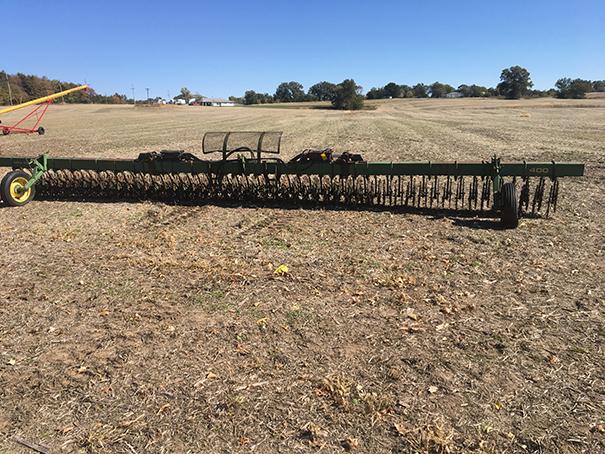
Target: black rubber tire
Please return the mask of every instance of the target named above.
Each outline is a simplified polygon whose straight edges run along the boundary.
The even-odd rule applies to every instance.
[[[37,130],[38,134],[40,135],[44,135],[45,133],[45,129],[43,127],[39,127]]]
[[[29,195],[23,199],[16,199],[11,193],[10,188],[15,179],[20,178],[28,180],[31,178],[31,175],[21,170],[15,170],[6,174],[0,182],[0,195],[5,204],[14,207],[22,206],[30,202],[35,197],[35,185],[30,188]]]
[[[502,185],[500,194],[501,206],[501,226],[506,229],[513,229],[518,227],[519,221],[519,204],[516,187],[513,183],[506,183]]]

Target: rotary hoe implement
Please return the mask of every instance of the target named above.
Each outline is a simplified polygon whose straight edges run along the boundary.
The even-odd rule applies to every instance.
[[[5,175],[0,184],[0,193],[5,204],[12,206],[24,205],[33,199],[36,193],[45,199],[122,201],[149,200],[188,204],[217,202],[259,204],[320,205],[364,208],[440,210],[488,211],[498,215],[504,228],[515,228],[522,215],[543,213],[546,217],[557,208],[560,178],[584,175],[584,164],[568,162],[502,162],[497,156],[482,162],[366,162],[361,155],[350,153],[334,154],[331,149],[305,150],[288,161],[279,159],[282,132],[212,132],[205,135],[202,142],[202,154],[219,153],[220,159],[204,159],[183,151],[142,152],[136,159],[101,159],[52,157],[43,155],[36,158],[0,157],[0,166],[14,169]]]

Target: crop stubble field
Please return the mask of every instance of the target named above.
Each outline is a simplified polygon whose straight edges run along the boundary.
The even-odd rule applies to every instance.
[[[198,153],[203,132],[217,130],[284,130],[283,153],[286,158],[309,146],[361,152],[367,160],[482,160],[494,154],[513,160],[574,160],[587,162],[587,177],[562,181],[559,211],[550,219],[524,219],[516,231],[497,230],[494,219],[387,212],[253,207],[181,206],[153,203],[92,203],[35,201],[20,209],[0,208],[1,279],[0,292],[0,452],[28,452],[14,437],[45,445],[55,452],[272,452],[277,451],[446,452],[605,452],[604,320],[605,98],[581,100],[398,100],[376,103],[376,110],[349,113],[321,109],[239,108],[133,108],[129,106],[52,106],[44,125],[48,135],[0,137],[1,155],[35,155],[46,151],[56,156],[133,157],[143,151],[176,148]],[[288,264],[290,273],[280,277],[273,272],[279,264]]]

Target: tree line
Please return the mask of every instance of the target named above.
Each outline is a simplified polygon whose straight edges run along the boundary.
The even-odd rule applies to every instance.
[[[555,96],[561,98],[584,98],[586,94],[593,91],[598,92],[605,92],[605,80],[592,81],[580,79],[560,78],[553,89],[546,90],[535,90],[528,69],[518,66],[513,66],[502,70],[500,77],[500,83],[495,87],[489,87],[473,84],[461,84],[456,88],[448,84],[437,81],[431,84],[418,83],[414,85],[398,84],[392,81],[382,87],[373,87],[365,94],[365,99],[416,98],[442,98],[456,91],[461,97],[503,97],[509,99],[518,99],[522,97],[536,97]],[[274,94],[258,93],[253,90],[247,90],[242,98],[230,96],[231,100],[248,105],[259,104],[316,101],[334,101],[340,85],[325,81],[314,84],[305,92],[302,84],[295,81],[280,83]],[[356,93],[360,96],[361,88],[355,84],[357,88]],[[355,105],[362,106],[364,101],[356,101]]]
[[[364,97],[361,93],[362,87],[356,83],[353,79],[347,79],[338,84],[323,81],[311,86],[305,94],[303,85],[295,81],[281,83],[277,88],[275,94],[271,95],[267,93],[258,93],[253,90],[246,91],[243,98],[231,97],[229,99],[246,105],[261,104],[317,101],[330,101],[336,109],[357,110],[363,108]]]
[[[48,79],[47,77],[42,77],[20,73],[12,75],[8,74],[4,71],[0,71],[0,105],[19,104],[55,93],[77,87],[81,84]],[[132,101],[124,95],[116,93],[109,96],[97,94],[92,88],[85,92],[81,91],[67,95],[57,102],[76,103],[122,104]]]
[[[478,97],[497,96],[497,90],[474,84],[470,85],[463,84],[456,88],[446,83],[436,81],[432,84],[419,83],[412,86],[405,84],[401,85],[391,82],[382,87],[375,87],[369,90],[366,95],[367,99],[411,98],[441,98],[452,92],[458,92],[465,97]]]
[[[253,90],[246,91],[243,97],[228,97],[233,101],[244,105],[316,101],[330,101],[335,108],[353,110],[363,108],[364,99],[415,98],[442,98],[453,92],[465,97],[501,97],[512,99],[528,97],[555,96],[561,98],[583,99],[588,92],[605,92],[605,80],[594,81],[564,77],[557,80],[555,87],[548,90],[534,90],[529,71],[525,67],[513,66],[502,70],[499,84],[495,87],[486,87],[474,84],[463,84],[456,87],[438,81],[431,84],[418,83],[414,85],[398,84],[392,81],[382,87],[373,87],[363,96],[361,87],[352,79],[347,79],[338,84],[322,81],[313,85],[305,92],[303,85],[297,81],[284,82],[279,84],[274,94],[260,93]],[[0,105],[5,105],[21,103],[75,87],[79,84],[19,73],[12,75],[0,70]],[[97,94],[92,88],[86,92],[76,92],[65,97],[59,102],[74,103],[91,103],[116,104],[133,103],[125,95],[117,93],[108,96]],[[193,97],[200,97],[183,87],[179,96],[188,101]]]

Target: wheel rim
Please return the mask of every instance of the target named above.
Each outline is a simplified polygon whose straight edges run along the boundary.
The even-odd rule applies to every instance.
[[[20,189],[24,188],[27,184],[28,180],[23,177],[18,177],[11,181],[9,189],[11,198],[20,203],[27,201],[31,195],[32,189],[30,188],[22,192]]]

